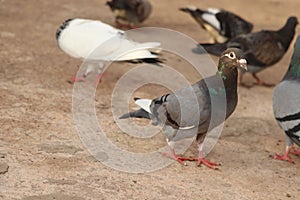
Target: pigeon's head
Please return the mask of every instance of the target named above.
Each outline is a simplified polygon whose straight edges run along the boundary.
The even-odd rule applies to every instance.
[[[299,24],[297,17],[293,16],[292,16],[288,18],[287,23],[290,24],[294,25],[295,27],[298,23]]]
[[[247,62],[244,56],[243,51],[237,48],[228,48],[222,53],[219,62],[219,67],[218,65],[219,70],[224,70],[221,68],[228,68],[235,69],[239,67],[245,69],[243,70],[247,70]]]
[[[59,27],[56,32],[56,39],[58,40],[63,30],[67,28],[71,22],[71,21],[75,20],[71,18],[66,20],[59,26]]]

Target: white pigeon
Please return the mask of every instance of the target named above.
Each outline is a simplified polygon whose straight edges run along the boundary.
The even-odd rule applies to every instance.
[[[159,42],[138,43],[131,40],[126,37],[126,33],[109,25],[97,20],[75,18],[73,19],[69,19],[61,24],[56,33],[56,37],[59,48],[72,57],[81,59],[93,63],[99,63],[99,67],[104,67],[103,62],[110,61],[133,61],[140,60],[152,63],[160,62],[157,56],[150,51],[150,49],[155,49],[161,46]],[[83,76],[86,77],[92,68],[88,68]]]

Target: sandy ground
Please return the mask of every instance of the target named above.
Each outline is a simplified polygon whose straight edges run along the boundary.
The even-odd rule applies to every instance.
[[[45,1],[29,0],[25,1],[15,0],[0,0],[0,7],[0,84],[1,113],[0,118],[0,199],[139,199],[240,199],[298,199],[300,193],[299,158],[292,156],[296,164],[291,164],[274,160],[268,157],[276,152],[284,152],[284,135],[273,118],[272,101],[273,88],[256,87],[239,89],[239,103],[236,111],[226,123],[220,140],[209,155],[208,159],[222,163],[220,170],[214,171],[205,167],[197,167],[192,161],[185,166],[175,163],[154,172],[134,174],[117,171],[104,165],[92,157],[82,144],[73,121],[72,108],[72,99],[73,85],[67,82],[77,71],[81,61],[71,58],[58,49],[54,37],[56,29],[61,22],[68,18],[78,17],[98,19],[113,25],[112,13],[104,6],[105,0],[89,1],[75,0],[71,1],[63,0]],[[239,14],[255,24],[254,30],[277,29],[283,25],[288,16],[299,14],[300,2],[296,0],[260,0],[244,1],[234,0],[208,1],[176,0],[170,1],[152,0],[153,12],[150,18],[145,22],[144,26],[165,27],[184,33],[198,41],[207,42],[209,37],[189,16],[178,11],[180,7],[192,4],[202,8],[210,6],[226,8]],[[110,96],[116,82],[125,71],[133,68],[133,64],[117,63],[109,71],[109,75],[104,78],[97,92],[96,110],[110,140],[121,147],[134,151],[146,152],[166,144],[161,134],[149,140],[141,140],[127,136],[113,122],[110,109]],[[259,74],[265,81],[273,83],[279,82],[288,66],[292,51],[291,47],[282,60],[273,67]],[[152,97],[163,94],[164,90],[150,86],[143,91],[139,89],[141,95],[148,95]],[[197,147],[193,144],[184,155],[191,156],[197,153]],[[193,81],[197,78],[192,71],[183,70],[188,79]],[[180,68],[181,63],[173,60],[168,63]],[[254,81],[249,75],[245,80],[250,84]]]

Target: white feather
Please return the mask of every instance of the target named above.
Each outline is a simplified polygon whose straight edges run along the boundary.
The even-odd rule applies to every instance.
[[[222,29],[221,28],[220,23],[216,17],[215,14],[211,13],[204,13],[202,16],[203,19],[209,24],[218,30]]]
[[[188,7],[187,5],[187,9],[191,10],[192,11],[196,11],[198,8],[197,7],[193,5],[189,5]]]
[[[187,130],[191,129],[195,127],[195,125],[190,125],[192,126],[180,127],[178,128],[181,130]]]
[[[148,99],[138,99],[134,102],[144,110],[151,114],[152,114],[151,109],[150,111],[150,106],[152,102],[152,100]]]
[[[217,8],[208,8],[207,11],[213,14],[216,14],[220,12],[221,10]]]
[[[59,47],[68,54],[73,57],[78,58],[90,60],[113,61],[119,61],[135,59],[148,58],[156,58],[157,56],[153,54],[147,49],[156,48],[161,44],[157,42],[142,43],[138,43],[127,39],[124,34],[123,30],[116,29],[100,21],[83,19],[73,19],[69,24],[62,32],[58,40]],[[126,56],[127,52],[129,55]]]

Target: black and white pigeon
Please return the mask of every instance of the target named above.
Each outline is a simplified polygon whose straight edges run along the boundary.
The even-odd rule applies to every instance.
[[[252,23],[249,22],[237,15],[229,11],[223,9],[213,8],[209,8],[205,10],[202,10],[196,7],[192,6],[190,7],[182,8],[179,10],[190,14],[202,28],[206,30],[209,34],[213,43],[221,43],[225,42],[238,35],[248,33],[252,31],[253,27]]]
[[[134,28],[138,25],[139,25],[147,19],[151,13],[152,9],[151,3],[147,0],[112,0],[106,2],[106,6],[107,4],[115,15],[115,21],[117,26],[120,27],[130,28]]]
[[[256,74],[261,71],[273,65],[279,61],[284,56],[290,45],[290,44],[294,37],[295,33],[295,29],[298,23],[297,17],[289,17],[284,26],[280,29],[276,31],[264,30],[256,32],[245,34],[238,35],[227,42],[218,44],[198,44],[202,47],[209,53],[218,56],[227,48],[233,47],[241,49],[244,53],[248,63],[248,70],[256,80],[258,85],[273,86],[270,84],[268,84],[259,79]],[[240,78],[240,82],[242,85],[242,76],[245,71],[242,71],[242,74]],[[197,48],[193,51],[197,52]]]
[[[138,43],[131,40],[127,37],[124,31],[115,28],[98,20],[94,20],[76,18],[72,19],[69,19],[62,23],[56,32],[57,45],[67,54],[73,57],[88,61],[91,63],[96,63],[99,67],[99,73],[101,73],[105,61],[138,61],[150,63],[160,63],[161,61],[158,56],[150,51],[159,47],[161,43],[157,42]],[[84,80],[87,75],[94,67],[92,64],[87,69],[83,77],[78,77],[75,81]]]
[[[300,147],[300,87],[300,36],[298,36],[297,40],[294,46],[294,51],[288,70],[285,75],[283,79],[275,88],[273,98],[273,108],[275,117],[280,127],[284,130],[286,137],[286,147],[284,155],[276,154],[274,157],[275,159],[287,161],[292,163],[293,162],[288,154],[295,154],[300,156],[300,151],[295,149],[292,144],[296,143]]]
[[[203,144],[206,133],[219,125],[233,113],[236,107],[238,99],[237,92],[237,81],[238,73],[237,68],[240,67],[247,70],[247,63],[239,49],[233,48],[229,48],[223,52],[219,60],[217,74],[203,79],[189,87],[183,88],[173,93],[167,94],[152,100],[135,98],[135,103],[141,107],[141,109],[123,115],[119,119],[131,118],[144,118],[151,119],[153,125],[159,125],[163,126],[163,134],[165,137],[169,146],[171,153],[169,157],[177,161],[182,164],[186,160],[196,160],[198,165],[203,164],[213,169],[215,169],[218,164],[210,162],[206,160],[203,151]],[[175,154],[174,145],[175,142],[183,139],[195,136],[199,147],[199,155],[195,158],[187,158],[181,157]],[[190,133],[191,129],[195,130],[194,135]],[[212,114],[212,109],[216,110],[216,113]],[[222,113],[224,117],[219,117]],[[219,116],[215,118],[212,118],[212,116]],[[216,100],[217,103],[211,103]],[[213,104],[215,108],[211,108]],[[218,100],[223,102],[218,102]]]

